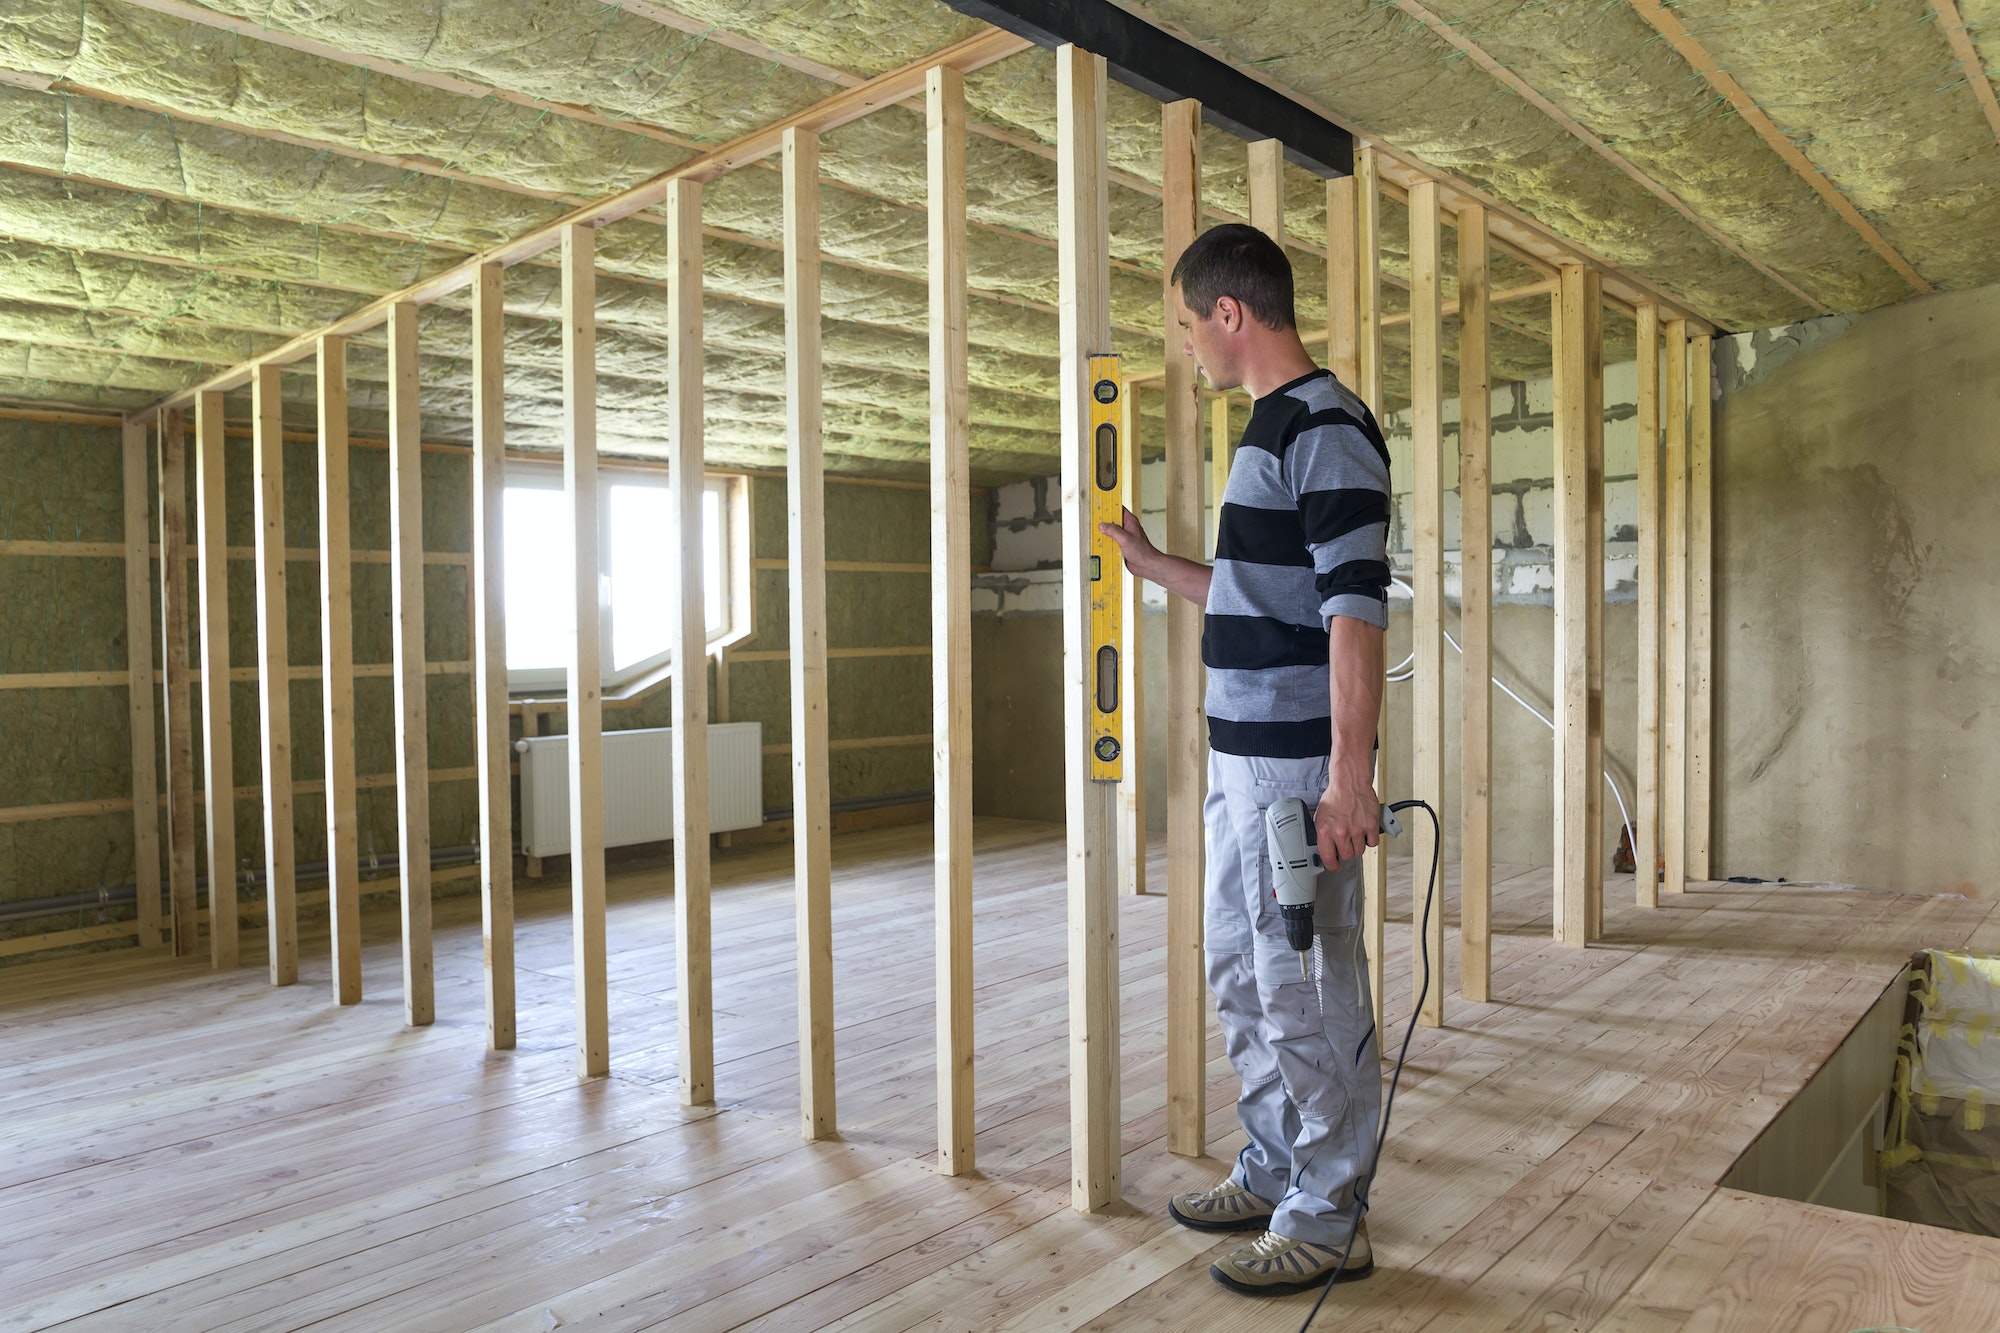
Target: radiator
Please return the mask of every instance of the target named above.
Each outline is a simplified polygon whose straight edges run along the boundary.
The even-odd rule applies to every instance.
[[[607,732],[602,736],[605,846],[614,847],[671,839],[673,826],[672,730],[662,728]],[[518,740],[521,803],[521,851],[526,855],[546,858],[570,851],[568,737],[559,735]],[[761,722],[711,723],[708,729],[711,829],[716,832],[751,828],[763,823]]]

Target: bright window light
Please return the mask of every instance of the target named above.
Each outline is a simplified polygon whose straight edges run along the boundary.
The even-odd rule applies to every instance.
[[[569,656],[574,623],[572,577],[571,531],[565,493],[559,488],[508,485],[504,491],[504,565],[507,663],[510,671],[564,670]]]
[[[675,533],[668,490],[659,486],[613,484],[609,493],[610,596],[612,605],[612,665],[615,672],[668,651],[675,581]]]

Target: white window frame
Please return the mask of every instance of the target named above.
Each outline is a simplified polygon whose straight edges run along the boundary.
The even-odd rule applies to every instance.
[[[609,697],[623,697],[663,680],[671,668],[671,652],[663,651],[613,671],[614,608],[610,594],[610,489],[616,485],[667,486],[666,473],[659,469],[600,464],[598,482],[598,567],[600,660],[603,664],[601,686]],[[704,489],[717,494],[724,530],[721,545],[726,566],[723,581],[726,614],[708,636],[707,655],[713,655],[749,636],[754,627],[749,530],[748,478],[739,474],[705,473]],[[562,491],[565,483],[560,461],[508,460],[502,485]],[[567,689],[567,667],[517,669],[510,664],[507,672],[510,696],[544,696]]]

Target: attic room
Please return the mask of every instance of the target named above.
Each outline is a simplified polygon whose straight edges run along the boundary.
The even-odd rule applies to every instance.
[[[2000,2],[1045,0],[8,0],[0,9],[0,735],[1,1308],[7,1329],[1165,1329],[1986,1330],[2000,1327],[2000,920],[1985,779],[2000,776],[2000,632],[1980,614],[2000,545],[1980,496],[2000,470]]]

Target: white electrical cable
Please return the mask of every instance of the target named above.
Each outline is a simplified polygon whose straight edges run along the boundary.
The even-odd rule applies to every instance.
[[[1638,843],[1629,812],[1620,789],[1607,768],[1601,773],[1621,811],[1621,822],[1629,842],[1636,854]],[[1515,692],[1497,676],[1492,676],[1490,682],[1554,732],[1555,723]],[[1414,675],[1414,650],[1402,662],[1388,672],[1387,680],[1393,684],[1409,681]],[[1447,629],[1443,635],[1453,649],[1463,656],[1462,647]],[[1414,596],[1413,587],[1392,575],[1391,583]]]

